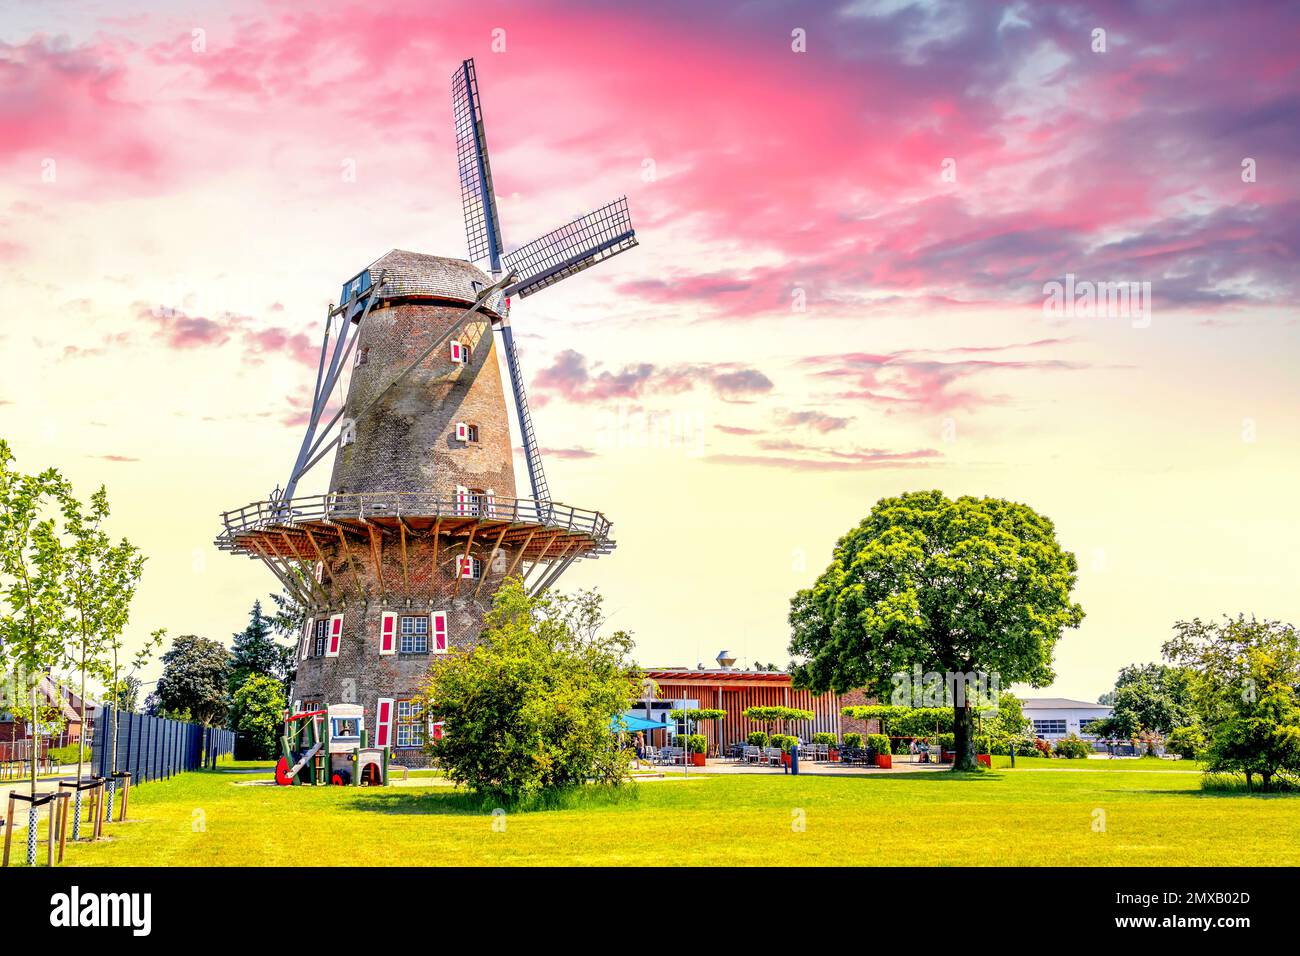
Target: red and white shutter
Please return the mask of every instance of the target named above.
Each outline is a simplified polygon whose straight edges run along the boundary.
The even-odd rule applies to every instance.
[[[485,509],[488,518],[495,518],[494,490],[490,488],[485,492]]]
[[[377,702],[375,736],[375,747],[385,747],[390,745],[390,737],[394,704],[394,698],[379,698]]]
[[[300,650],[300,659],[304,660],[308,657],[311,646],[312,637],[314,633],[314,618],[309,617],[306,619],[304,635]]]
[[[393,655],[396,650],[396,637],[397,613],[385,612],[381,616],[381,627],[379,655]]]
[[[429,739],[435,741],[443,740],[444,732],[444,721],[429,722]]]
[[[464,515],[469,513],[469,489],[465,486],[456,485],[456,513],[459,515]]]
[[[453,339],[450,343],[450,358],[453,363],[464,364],[464,349],[462,343]]]
[[[432,649],[434,653],[446,653],[448,648],[448,637],[446,612],[438,611],[431,614],[431,621],[433,641]]]
[[[335,614],[330,617],[328,641],[326,653],[326,657],[338,657],[341,646],[343,623],[343,614]]]

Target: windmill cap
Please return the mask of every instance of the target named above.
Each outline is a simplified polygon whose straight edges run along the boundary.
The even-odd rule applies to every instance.
[[[382,272],[386,281],[380,295],[386,299],[413,298],[429,298],[471,306],[483,289],[492,284],[493,279],[469,261],[394,249],[378,259],[368,267],[373,282],[377,282]],[[494,315],[500,315],[495,297],[481,310]]]

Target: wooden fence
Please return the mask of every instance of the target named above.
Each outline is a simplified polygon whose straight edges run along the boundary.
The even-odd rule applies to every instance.
[[[112,741],[115,732],[117,739],[116,771],[130,771],[133,786],[152,780],[171,778],[173,774],[215,765],[218,758],[233,754],[235,735],[231,730],[204,727],[198,724],[105,709],[93,742],[92,765],[99,775],[107,777],[112,767]]]

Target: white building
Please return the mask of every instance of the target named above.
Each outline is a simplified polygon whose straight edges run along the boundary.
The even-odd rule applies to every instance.
[[[1032,722],[1032,731],[1034,735],[1051,741],[1072,734],[1087,738],[1093,737],[1082,729],[1092,721],[1109,716],[1113,708],[1107,705],[1061,698],[1031,698],[1023,700],[1023,715]]]

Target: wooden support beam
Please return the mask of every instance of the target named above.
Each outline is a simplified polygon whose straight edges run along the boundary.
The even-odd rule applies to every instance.
[[[503,579],[508,579],[514,571],[516,567],[522,559],[527,548],[536,533],[536,528],[533,528],[528,534],[506,572]]]
[[[521,583],[526,585],[528,579],[546,556],[552,545],[559,536],[559,531],[551,534],[541,552],[530,564],[526,573],[522,576]]]
[[[398,519],[399,525],[400,549],[404,590],[409,594],[410,590],[408,563],[408,557],[406,537],[407,535],[407,527],[405,522],[399,517]]]
[[[430,573],[430,583],[436,582],[437,570],[437,562],[440,539],[440,528],[442,519],[439,515],[435,521],[434,525],[431,532],[433,539],[433,543]]]
[[[382,534],[377,534],[373,526],[367,522],[369,534],[371,555],[375,570],[376,578],[379,587],[382,600],[387,600],[386,585],[384,579],[382,567]]]
[[[345,534],[341,526],[335,525],[338,536],[347,557],[349,566],[351,572],[360,597],[365,598],[365,591],[360,580],[356,565],[355,560]]]
[[[332,580],[334,579],[324,554],[310,528],[304,527],[304,531],[322,567],[322,589],[324,579],[327,575]]]
[[[476,524],[471,527],[470,533],[467,539],[463,557],[468,558],[475,535],[478,529],[478,525]],[[457,566],[454,570],[455,581],[454,581],[452,598],[454,600],[458,593],[461,579],[460,566],[461,562],[457,562]]]
[[[286,531],[282,530],[281,537],[293,552],[298,563],[297,568],[307,580],[310,591],[323,604],[328,604],[328,598],[319,582],[316,581],[314,573],[307,571],[303,568],[303,559],[299,556],[297,547]]]
[[[479,582],[472,595],[472,599],[476,599],[487,578],[488,565],[485,563],[482,568]],[[504,524],[489,555],[489,561],[494,560],[497,550],[509,526]]]

